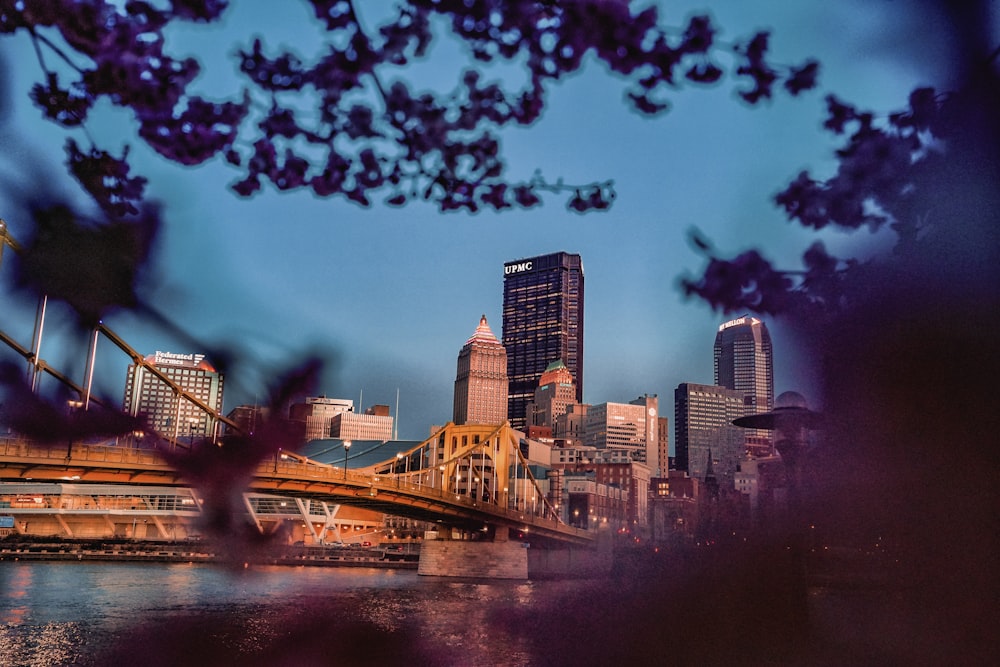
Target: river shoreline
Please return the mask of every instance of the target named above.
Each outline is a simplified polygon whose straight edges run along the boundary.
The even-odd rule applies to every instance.
[[[79,561],[205,563],[228,562],[207,544],[199,542],[96,541],[0,541],[0,561]],[[255,564],[304,566],[389,568],[398,569],[417,569],[417,554],[412,552],[401,553],[379,548],[341,548],[288,546],[271,550],[266,554],[253,559]]]

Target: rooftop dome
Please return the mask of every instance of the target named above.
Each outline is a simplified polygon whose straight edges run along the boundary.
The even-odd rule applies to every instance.
[[[791,409],[808,409],[808,405],[806,399],[799,393],[792,391],[786,391],[781,394],[775,399],[774,410]]]

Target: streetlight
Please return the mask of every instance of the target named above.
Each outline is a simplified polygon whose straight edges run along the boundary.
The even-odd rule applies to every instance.
[[[397,485],[398,489],[400,485],[399,470],[399,465],[403,458],[403,454],[399,451],[396,455],[397,462],[396,463],[395,470]]]
[[[345,440],[343,443],[345,453],[344,466],[344,479],[347,480],[347,467],[348,453],[352,444],[350,440]]]

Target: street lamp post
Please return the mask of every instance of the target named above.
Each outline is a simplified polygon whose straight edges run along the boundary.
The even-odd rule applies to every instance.
[[[343,445],[345,454],[344,465],[344,479],[347,480],[347,471],[348,453],[352,444],[350,440],[344,440]]]

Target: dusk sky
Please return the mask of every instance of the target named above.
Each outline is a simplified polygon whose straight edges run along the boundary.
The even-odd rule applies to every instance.
[[[934,84],[945,68],[931,14],[901,11],[921,3],[883,0],[807,1],[733,1],[702,3],[662,3],[661,20],[678,26],[708,5],[725,42],[769,27],[774,61],[790,65],[815,57],[822,65],[818,90],[748,108],[735,98],[734,83],[676,92],[668,114],[650,120],[623,105],[624,84],[592,59],[582,72],[550,90],[541,122],[501,134],[510,178],[528,180],[537,168],[549,179],[583,184],[613,178],[618,196],[609,212],[580,215],[566,210],[563,197],[551,197],[533,211],[440,214],[432,205],[362,209],[340,198],[320,199],[306,193],[278,194],[270,187],[248,200],[226,190],[240,175],[217,160],[195,169],[167,163],[139,141],[129,113],[107,107],[89,131],[111,153],[130,143],[136,169],[150,179],[149,195],[165,204],[166,224],[156,252],[156,306],[200,341],[245,352],[244,365],[227,378],[226,409],[264,399],[269,371],[290,365],[307,352],[322,352],[329,363],[320,393],[395,407],[399,390],[399,437],[422,440],[431,426],[450,420],[457,353],[485,313],[495,334],[500,337],[504,261],[561,251],[581,254],[586,273],[585,402],[627,401],[647,393],[660,395],[662,415],[673,417],[673,391],[680,382],[712,383],[712,345],[717,326],[729,317],[681,295],[677,278],[701,271],[703,260],[688,242],[688,231],[697,227],[726,256],[755,245],[786,268],[800,269],[799,257],[817,236],[787,222],[771,198],[804,168],[826,177],[832,167],[833,137],[821,130],[827,93],[884,114],[902,108],[912,87]],[[280,45],[293,45],[304,60],[311,60],[322,35],[305,4],[236,1],[220,26],[190,28],[173,43],[174,53],[196,55],[204,69],[195,89],[213,99],[235,99],[241,90],[234,51],[260,34],[271,54]],[[10,191],[33,187],[23,165],[41,159],[56,188],[71,194],[76,188],[62,165],[65,131],[43,120],[26,95],[39,72],[29,40],[22,34],[0,38],[0,58],[14,73],[3,92],[9,115],[0,130],[0,178],[13,186],[0,190],[0,213],[16,236],[28,229],[10,203]],[[794,389],[817,401],[809,360],[798,357],[780,323],[765,318],[774,339],[775,394]],[[449,90],[470,62],[458,42],[439,40],[425,63],[402,72],[415,85]],[[86,343],[68,340],[69,320],[53,313],[41,356],[82,382]],[[126,314],[105,321],[139,351],[203,352]],[[128,358],[102,340],[96,392],[120,402]],[[0,291],[0,328],[29,345],[34,304],[15,302],[6,288]],[[864,231],[851,236],[831,232],[823,237],[833,255],[866,250],[874,239]],[[376,25],[379,3],[358,3],[363,20]],[[9,285],[10,271],[5,265],[0,275]]]

